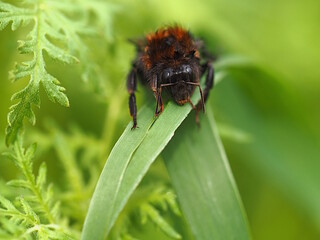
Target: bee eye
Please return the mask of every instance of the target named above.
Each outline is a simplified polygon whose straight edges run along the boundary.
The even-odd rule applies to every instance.
[[[192,72],[192,68],[189,66],[187,66],[185,71],[187,72],[185,73],[191,74]]]
[[[165,69],[163,72],[163,79],[167,79],[171,76],[172,72],[172,70],[170,69]]]

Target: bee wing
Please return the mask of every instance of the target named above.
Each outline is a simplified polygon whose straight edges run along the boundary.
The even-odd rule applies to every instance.
[[[194,42],[195,45],[197,49],[202,49],[205,45],[203,40],[199,39],[195,39]]]
[[[212,54],[208,49],[206,46],[205,42],[201,39],[195,39],[195,45],[199,51],[201,56],[203,57],[201,58],[211,61],[215,61],[217,59],[217,55],[216,54]]]
[[[134,45],[135,45],[135,48],[136,46],[138,52],[144,51],[144,49],[146,45],[147,42],[145,38],[129,38],[128,41]]]

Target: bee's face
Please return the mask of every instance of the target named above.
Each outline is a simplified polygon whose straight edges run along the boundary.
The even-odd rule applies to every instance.
[[[161,82],[164,83],[171,83],[182,82],[182,81],[186,82],[193,81],[193,72],[191,66],[187,64],[184,64],[172,69],[171,67],[164,69],[163,73],[162,71]]]
[[[195,86],[191,84],[194,82],[194,72],[190,64],[182,64],[177,67],[173,68],[170,67],[163,70],[161,77],[161,82],[164,86],[168,85],[167,89],[170,93],[172,97],[175,101],[177,104],[182,105],[189,101],[195,87]]]

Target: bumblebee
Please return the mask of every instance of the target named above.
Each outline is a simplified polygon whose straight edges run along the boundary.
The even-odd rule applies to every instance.
[[[209,96],[209,92],[214,84],[214,69],[212,64],[213,58],[207,53],[201,40],[194,39],[190,32],[178,26],[162,28],[153,33],[147,35],[141,39],[133,41],[137,49],[137,56],[132,65],[132,68],[127,77],[127,87],[129,94],[129,106],[130,114],[133,120],[132,130],[137,127],[137,110],[135,93],[137,88],[137,79],[139,79],[143,85],[145,85],[153,91],[156,101],[155,117],[157,117],[163,110],[162,92],[164,88],[171,96],[174,101],[179,105],[183,105],[189,103],[196,112],[196,121],[198,124],[198,114],[201,109],[204,111],[204,105]],[[201,98],[195,106],[190,99],[196,87],[200,92]],[[200,84],[200,79],[206,73],[205,89],[202,91]]]

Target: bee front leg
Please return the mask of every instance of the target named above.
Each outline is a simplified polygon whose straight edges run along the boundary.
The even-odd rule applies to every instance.
[[[133,67],[127,77],[127,88],[130,95],[129,98],[129,106],[130,114],[133,120],[133,125],[131,129],[135,129],[137,126],[137,110],[135,93],[137,86],[137,71],[135,67]]]
[[[156,105],[155,116],[158,117],[158,116],[163,110],[163,104],[161,94],[162,90],[161,86],[160,89],[159,87],[156,93]]]
[[[163,104],[161,96],[162,89],[161,86],[159,88],[158,85],[157,77],[155,74],[152,78],[151,83],[151,88],[154,93],[154,95],[156,99],[156,104],[155,117],[157,117],[163,110]]]

